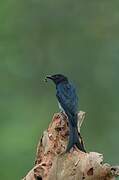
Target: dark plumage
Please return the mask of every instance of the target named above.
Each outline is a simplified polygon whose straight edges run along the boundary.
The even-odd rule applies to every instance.
[[[65,112],[68,117],[68,121],[70,131],[69,132],[69,141],[67,147],[66,152],[69,152],[71,148],[75,145],[76,145],[78,149],[85,152],[85,151],[81,138],[80,134],[78,133],[77,122],[78,103],[78,99],[75,88],[68,80],[66,76],[59,74],[55,74],[57,75],[47,76],[47,78],[52,80],[55,83],[56,87],[56,96],[58,100],[60,109],[61,111]],[[79,142],[79,138],[80,136],[80,140]]]

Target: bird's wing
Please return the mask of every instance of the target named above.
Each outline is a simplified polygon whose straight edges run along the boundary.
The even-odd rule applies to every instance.
[[[76,112],[77,108],[77,104],[75,99],[74,101],[73,98],[70,98],[68,97],[64,94],[57,93],[57,95],[56,95],[61,106],[63,110],[64,110],[68,117],[69,121],[73,127],[74,126],[77,127],[77,110]]]
[[[66,86],[61,86],[59,87],[61,88],[57,89],[57,93],[56,95],[60,104],[64,110],[66,114],[70,113],[71,115],[75,114],[74,115],[77,113],[78,103],[78,99],[76,94],[75,89],[72,85],[68,84],[67,86],[65,85]]]

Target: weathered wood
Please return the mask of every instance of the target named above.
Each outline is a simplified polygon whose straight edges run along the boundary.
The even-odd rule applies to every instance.
[[[59,113],[54,115],[53,119],[48,128],[46,131],[44,131],[43,135],[38,144],[36,156],[35,165],[32,170],[28,173],[24,179],[25,180],[84,180],[114,180],[116,176],[119,176],[119,166],[112,166],[108,164],[103,164],[103,155],[96,152],[92,152],[86,153],[80,151],[75,147],[69,152],[71,153],[63,153],[65,152],[68,140],[69,129],[67,123],[67,117],[63,116]],[[85,112],[81,111],[80,111],[78,115],[78,129],[80,133],[80,128],[82,124],[85,117]]]

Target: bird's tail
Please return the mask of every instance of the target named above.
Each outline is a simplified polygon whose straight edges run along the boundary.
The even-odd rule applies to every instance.
[[[86,152],[84,147],[82,139],[80,135],[80,133],[78,133],[78,131],[77,127],[73,126],[69,123],[69,139],[67,147],[66,152],[69,152],[71,148],[75,145],[76,145],[76,147],[80,150],[84,152]]]

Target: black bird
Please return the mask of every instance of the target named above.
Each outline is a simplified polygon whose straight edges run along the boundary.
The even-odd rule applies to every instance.
[[[56,87],[56,96],[58,100],[58,105],[59,103],[60,110],[66,114],[68,118],[69,130],[69,141],[67,147],[66,152],[69,152],[71,148],[75,145],[77,146],[77,148],[84,152],[86,152],[83,145],[82,139],[80,135],[80,133],[78,133],[77,122],[78,114],[77,116],[78,110],[78,99],[75,88],[68,80],[68,78],[63,75],[59,74],[54,74],[56,75],[51,75],[46,77],[46,81],[47,79],[47,78],[52,80],[55,83]],[[80,142],[79,140],[80,137]]]

